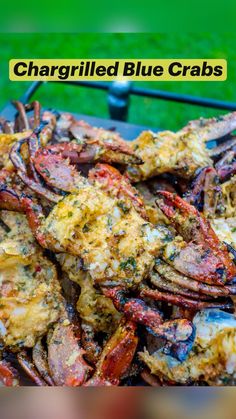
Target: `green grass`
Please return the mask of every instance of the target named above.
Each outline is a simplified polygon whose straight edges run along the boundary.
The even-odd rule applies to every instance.
[[[14,34],[0,34],[1,55],[0,64],[0,107],[4,106],[6,100],[19,98],[28,86],[28,82],[10,82],[8,76],[8,61],[12,58],[145,58],[226,58],[228,62],[228,80],[224,82],[151,82],[137,83],[141,86],[194,95],[230,101],[236,101],[236,50],[235,46],[236,36],[232,34],[160,34],[84,34]],[[180,104],[151,99],[143,99],[139,97],[132,97],[129,115],[129,121],[133,123],[154,126],[176,130],[185,124],[188,120],[204,116],[211,116],[220,112],[190,105]],[[51,107],[108,118],[108,111],[105,92],[95,91],[56,84],[51,84],[43,87],[35,96],[41,102],[44,107]]]

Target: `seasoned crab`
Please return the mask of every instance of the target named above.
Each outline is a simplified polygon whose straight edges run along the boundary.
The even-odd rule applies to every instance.
[[[1,213],[2,226],[0,230],[1,236],[0,249],[2,288],[0,301],[1,305],[0,315],[1,343],[6,349],[17,352],[17,359],[21,366],[37,385],[77,386],[85,383],[91,374],[92,370],[91,366],[87,364],[84,358],[85,351],[80,344],[80,338],[66,314],[54,265],[45,258],[34,240],[24,215],[3,211]],[[118,383],[119,380],[131,361],[137,345],[137,339],[134,326],[129,331],[127,322],[121,337],[116,330],[116,342],[113,337],[114,346],[111,351],[111,346],[104,347],[109,359],[103,359],[96,370],[96,383],[100,382],[97,377],[101,377],[101,385]],[[17,385],[13,371],[5,361],[1,361],[0,370],[5,385]],[[114,363],[112,351],[116,353],[120,360],[120,377],[117,370],[113,377],[109,361]],[[47,351],[44,347],[41,340],[44,335],[47,335]],[[128,358],[123,356],[123,346],[130,349]],[[32,361],[25,349],[32,348]],[[128,343],[123,343],[124,335]],[[107,375],[105,369],[109,367]]]
[[[143,132],[132,144],[133,149],[137,155],[141,158],[144,163],[140,166],[130,165],[127,169],[126,173],[129,179],[133,182],[137,182],[165,173],[171,173],[188,179],[193,177],[197,169],[207,166],[212,166],[213,162],[206,147],[206,142],[223,136],[233,131],[236,127],[236,113],[231,113],[218,118],[206,119],[202,119],[190,122],[185,128],[176,133],[168,131],[161,132],[156,134],[150,131]]]
[[[196,336],[193,347],[185,361],[181,362],[177,360],[170,355],[166,355],[162,348],[156,350],[151,354],[146,350],[140,354],[140,357],[150,369],[151,373],[157,376],[161,381],[174,383],[191,384],[201,381],[211,385],[224,385],[229,384],[234,385],[236,376],[236,360],[235,356],[236,350],[235,344],[236,324],[236,320],[234,315],[215,309],[211,309],[198,312],[193,319],[193,323],[196,328]]]
[[[128,213],[124,213],[115,200],[110,198],[102,191],[91,185],[83,186],[79,193],[68,195],[55,206],[45,221],[35,231],[36,236],[42,245],[57,252],[67,252],[81,257],[83,262],[94,281],[102,287],[118,285],[126,289],[131,288],[138,284],[148,272],[153,263],[153,252],[157,249],[165,235],[165,231],[157,231],[140,217],[132,207]],[[38,222],[35,211],[37,207],[24,197],[23,202],[30,218],[31,225]],[[159,324],[161,315],[155,313]],[[158,328],[153,327],[154,332],[158,333]],[[130,241],[131,236],[135,238]]]
[[[73,166],[64,160],[62,155],[48,155],[47,150],[45,160],[43,160],[44,152],[40,153],[41,164],[35,165],[37,171],[51,187],[61,187],[65,192],[72,192],[68,196],[57,195],[57,203],[44,221],[41,208],[25,196],[21,201],[29,218],[30,225],[37,239],[41,245],[58,253],[69,253],[82,259],[85,266],[92,278],[101,289],[115,285],[127,290],[137,287],[148,274],[153,265],[155,255],[166,241],[166,237],[169,233],[165,226],[161,226],[157,229],[145,220],[141,215],[140,201],[137,194],[125,179],[115,189],[115,179],[113,167],[108,185],[114,185],[115,194],[109,195],[106,181],[104,184],[104,174],[109,173],[106,166],[104,171],[99,165],[99,173],[103,175],[99,186],[95,184],[99,178],[92,173],[90,182],[80,176]],[[160,328],[163,335],[166,329],[168,339],[184,341],[193,335],[193,330],[188,321],[181,320],[173,323],[173,330],[170,334],[164,326]],[[157,327],[152,326],[153,333],[159,333],[159,326],[162,321],[160,314],[154,310],[146,310],[143,304],[135,304],[134,311],[139,322],[142,322],[142,309],[146,311],[144,317],[157,318]],[[18,150],[14,146],[10,157],[21,173],[27,174],[27,169],[21,160],[19,166],[19,153],[14,153]],[[60,166],[54,164],[55,158],[60,162]],[[115,299],[114,295],[110,293],[109,298]],[[30,186],[31,179],[27,180],[27,185]],[[40,184],[40,194],[44,186]],[[122,176],[116,171],[119,180]],[[140,313],[136,313],[138,305]],[[148,321],[143,320],[146,326]],[[118,308],[122,311],[120,303]],[[32,189],[36,190],[34,184]]]
[[[17,353],[18,360],[22,367],[38,385],[54,382],[54,370],[51,374],[53,378],[49,381],[46,374],[41,378],[37,369],[39,363],[36,355],[34,358],[35,364],[31,363],[29,358],[24,351],[33,347],[33,354],[37,350],[39,339],[50,332],[53,337],[59,328],[67,339],[67,351],[73,353],[73,347],[69,340],[69,335],[73,343],[70,323],[64,314],[64,306],[60,288],[54,264],[47,259],[35,241],[24,215],[1,210],[0,249],[0,257],[1,265],[0,270],[1,282],[0,305],[0,331],[1,343],[4,348]],[[78,348],[80,364],[75,360],[71,364],[75,380],[79,380],[77,370],[81,376],[84,370],[82,356],[84,352]],[[63,366],[66,366],[67,358],[63,356],[63,349],[61,344],[57,346],[58,352],[62,351],[60,361],[60,373],[63,373]],[[52,344],[49,339],[48,346],[50,352]],[[74,349],[78,342],[74,336]],[[63,375],[68,378],[67,369]]]
[[[7,230],[2,232],[2,236],[0,244],[0,259],[1,293],[0,298],[1,308],[0,312],[1,330],[1,339],[4,345],[13,349],[24,347],[32,347],[35,343],[38,337],[42,336],[48,329],[50,325],[56,321],[59,317],[61,304],[60,293],[60,288],[57,279],[54,265],[47,259],[43,255],[39,247],[36,243],[29,227],[25,216],[20,214],[4,211],[0,212],[3,227]]]
[[[40,263],[43,269],[54,261],[60,274],[61,291],[55,269],[53,279],[56,285],[50,293],[51,298],[57,293],[58,309],[57,318],[51,321],[45,312],[48,322],[43,330],[31,330],[32,340],[9,345],[2,341],[7,351],[16,351],[19,364],[38,385],[77,386],[118,385],[127,374],[137,373],[136,356],[133,363],[138,341],[136,323],[143,325],[139,330],[147,336],[148,351],[140,356],[156,375],[157,381],[186,383],[202,380],[195,370],[204,371],[202,361],[208,363],[203,380],[210,382],[219,382],[228,370],[228,353],[225,348],[231,341],[231,333],[228,340],[222,337],[223,349],[217,320],[211,328],[217,331],[212,339],[203,343],[200,323],[208,324],[207,317],[200,312],[201,320],[197,320],[196,310],[222,308],[233,312],[231,296],[236,294],[236,253],[233,247],[233,230],[230,239],[226,238],[225,224],[232,231],[235,213],[234,196],[234,181],[235,139],[231,137],[224,145],[208,151],[205,142],[230,133],[236,126],[235,113],[217,119],[193,121],[176,134],[167,132],[161,134],[145,133],[131,147],[114,132],[92,127],[68,114],[58,114],[53,111],[41,113],[37,101],[25,106],[16,101],[18,115],[14,124],[0,120],[0,129],[4,135],[12,135],[23,130],[27,134],[11,144],[10,158],[3,162],[0,177],[0,208],[26,213],[30,227],[38,244],[32,239],[23,253],[18,242],[22,243],[27,230],[17,231],[17,240],[11,227],[4,216],[10,212],[2,211],[3,216],[0,222],[0,249],[3,242],[4,274],[14,271],[10,278],[24,277],[25,273],[14,273],[27,266],[32,292],[37,294],[42,281],[39,273],[32,274],[30,267]],[[10,386],[13,382],[13,370],[4,361],[3,381],[8,377]],[[191,193],[180,199],[189,187],[189,182],[200,167],[201,173],[193,183]],[[159,175],[147,183],[138,184],[139,191],[131,185],[128,178],[135,182]],[[18,289],[16,295],[27,296],[29,281],[25,280],[24,289]],[[161,348],[153,351],[149,344],[152,335],[153,342],[161,342]],[[41,313],[32,311],[35,329]],[[116,169],[104,163],[118,163],[125,176]],[[215,360],[219,363],[215,375],[210,376]],[[28,326],[27,320],[19,329],[23,335]],[[212,357],[218,345],[221,349],[221,356]],[[146,370],[146,376],[154,382],[155,378]],[[4,326],[8,335],[12,334],[5,321]],[[27,110],[33,110],[33,117],[28,117]],[[196,368],[189,369],[190,358]],[[25,215],[15,214],[16,221],[18,216],[25,220]],[[104,162],[90,169],[98,161]],[[53,285],[44,280],[46,287]]]
[[[37,193],[46,197],[49,201],[58,202],[60,199],[56,193],[45,189],[40,182],[41,178],[46,181],[48,185],[63,191],[70,192],[77,187],[77,172],[71,164],[86,163],[100,161],[111,162],[123,164],[131,163],[140,164],[141,160],[135,154],[130,147],[118,135],[111,138],[99,138],[85,139],[78,141],[53,144],[45,147],[40,147],[40,138],[41,126],[26,140],[20,141],[14,144],[10,154],[11,160],[17,170],[17,174],[25,184]],[[21,152],[22,148],[28,143],[30,154],[30,168],[33,176],[29,178],[27,169]],[[63,173],[60,172],[63,166]],[[53,172],[49,169],[53,167]],[[81,183],[81,179],[79,179],[78,183]]]
[[[93,368],[84,360],[85,351],[81,346],[80,337],[71,324],[67,319],[61,319],[55,326],[49,334],[47,338],[47,350],[39,340],[33,349],[33,357],[34,365],[30,360],[26,353],[21,352],[18,356],[18,360],[23,368],[30,376],[37,385],[62,386],[76,387],[84,385],[87,386],[101,386],[118,385],[124,374],[129,367],[136,351],[138,340],[136,332],[136,325],[132,322],[128,322],[124,320],[119,324],[115,332],[105,345],[94,368]]]
[[[81,258],[92,279],[105,295],[112,299],[117,309],[151,329],[153,333],[160,334],[173,342],[191,339],[193,330],[188,322],[181,320],[173,322],[173,328],[170,334],[170,324],[163,326],[160,313],[145,306],[141,300],[128,299],[125,293],[135,290],[143,297],[168,301],[174,304],[198,307],[228,307],[229,302],[207,301],[202,289],[209,289],[209,295],[226,297],[235,293],[235,287],[230,284],[236,274],[236,268],[225,245],[220,242],[208,223],[195,209],[180,198],[168,192],[159,192],[158,205],[174,228],[163,225],[154,226],[145,220],[145,214],[138,194],[118,171],[106,165],[98,165],[89,175],[89,180],[82,178],[71,164],[65,160],[63,153],[64,144],[60,144],[61,154],[48,153],[48,148],[36,151],[31,158],[39,175],[53,188],[60,188],[70,194],[64,197],[53,192],[57,203],[44,221],[40,207],[27,197],[23,197],[22,202],[28,215],[31,227],[37,239],[42,246],[50,249],[57,253],[68,253]],[[205,288],[199,285],[197,294],[184,289],[185,296],[176,296],[177,286],[172,287],[173,295],[143,286],[143,281],[150,276],[156,257],[160,257],[177,271],[185,276],[205,284]],[[27,185],[31,186],[31,179],[27,177],[27,168],[19,155],[20,147],[14,146],[10,155],[20,174],[24,173]],[[44,190],[47,197],[48,190],[40,184],[40,195]],[[157,327],[152,319],[156,319]],[[38,190],[33,184],[33,190]]]

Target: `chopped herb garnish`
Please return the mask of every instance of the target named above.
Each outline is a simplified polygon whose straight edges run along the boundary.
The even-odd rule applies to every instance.
[[[60,340],[55,340],[54,339],[53,344],[58,345],[62,344],[62,341]]]
[[[42,174],[43,173],[48,177],[50,177],[50,173],[48,169],[46,168],[42,170]]]
[[[110,227],[112,227],[113,223],[112,218],[110,215],[108,216],[107,225]]]
[[[129,212],[130,208],[126,206],[124,202],[118,202],[118,204],[117,204],[119,208],[123,209],[122,210],[125,214]]]
[[[155,261],[155,265],[157,266],[161,264],[162,264],[162,262],[160,258],[156,258]]]
[[[170,232],[166,234],[164,238],[163,236],[162,242],[164,243],[167,243],[173,240],[173,237],[171,233]]]
[[[82,229],[83,233],[85,233],[89,231],[90,229],[88,225],[89,224],[85,224]]]
[[[125,270],[130,270],[135,271],[137,268],[137,266],[135,258],[132,257],[128,257],[130,258],[126,258],[128,259],[120,263],[120,269]]]
[[[174,251],[169,257],[168,259],[171,261],[173,261],[176,257],[177,255]]]

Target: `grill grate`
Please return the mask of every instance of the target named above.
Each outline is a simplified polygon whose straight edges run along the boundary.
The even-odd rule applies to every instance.
[[[127,120],[130,101],[130,97],[133,95],[142,97],[146,97],[199,106],[230,111],[236,111],[236,103],[217,100],[208,98],[204,98],[151,89],[137,87],[130,82],[123,81],[107,82],[66,81],[50,82],[51,83],[60,83],[72,85],[79,87],[102,90],[107,92],[107,100],[110,119],[99,118],[81,114],[73,114],[78,119],[82,119],[92,125],[118,131],[126,140],[134,140],[143,130],[151,129],[155,131],[160,131],[159,127],[151,127],[131,124],[126,122]],[[24,104],[28,103],[37,90],[48,82],[37,81],[32,83],[19,100]],[[0,116],[9,121],[13,120],[18,112],[10,100],[1,111]],[[207,145],[210,149],[215,146],[217,142],[213,141]]]

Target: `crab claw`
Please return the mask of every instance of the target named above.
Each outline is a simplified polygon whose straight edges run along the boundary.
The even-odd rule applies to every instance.
[[[19,196],[18,195],[12,186],[13,183],[14,185],[14,177],[15,173],[6,169],[2,169],[0,172],[0,209],[4,209],[12,211],[23,212],[23,208],[20,202]]]
[[[122,289],[113,287],[115,288],[103,288],[103,293],[112,299],[113,303],[118,310],[124,313],[126,317],[135,322],[144,325],[150,333],[167,341],[169,348],[175,348],[174,352],[175,352],[177,358],[183,359],[191,349],[193,344],[195,333],[194,327],[190,321],[186,319],[178,319],[164,322],[161,313],[156,309],[148,307],[143,300],[135,298],[128,298],[124,295],[124,291]]]
[[[43,177],[47,176],[47,170],[52,170],[54,165],[56,170],[61,168],[62,164],[62,160],[68,159],[69,162],[73,164],[82,163],[92,163],[99,161],[110,163],[129,164],[129,163],[136,164],[140,164],[141,162],[139,158],[135,154],[130,147],[123,139],[109,139],[103,140],[103,141],[94,139],[92,140],[89,139],[79,144],[74,142],[67,142],[54,144],[43,148],[39,148],[35,153],[33,160],[36,169]],[[71,167],[69,164],[67,170]],[[56,172],[54,178],[56,178],[57,174]]]
[[[138,338],[136,334],[136,330],[137,328],[134,322],[130,321],[122,322],[105,346],[100,357],[95,374],[84,386],[97,386],[118,385],[122,377],[132,362],[138,343]]]
[[[81,177],[73,164],[80,163],[87,163],[101,161],[125,164],[125,158],[130,159],[136,159],[136,157],[132,154],[130,158],[129,148],[125,143],[124,152],[124,156],[118,151],[108,149],[108,145],[98,145],[94,143],[90,144],[88,139],[86,143],[80,144],[69,142],[61,143],[48,146],[37,150],[31,160],[38,174],[40,174],[47,184],[51,186],[67,192],[71,192],[76,189],[77,185],[81,182]]]
[[[51,336],[48,340],[48,363],[50,372],[54,382],[58,386],[81,386],[86,380],[91,369],[91,368],[86,362],[83,357],[85,352],[79,345],[79,339],[76,337],[71,324],[64,324],[64,322],[60,322],[55,327]]]
[[[17,374],[17,373],[13,367],[7,362],[5,360],[1,360],[3,361],[0,361],[0,385],[7,387],[11,387],[19,385]]]
[[[130,184],[129,180],[125,177],[115,168],[107,164],[103,164],[97,163],[95,168],[89,171],[89,180],[93,182],[97,182],[102,189],[109,193],[113,196],[119,199],[126,201],[130,201],[135,208],[140,214],[143,218],[147,218],[146,212],[142,198],[137,190]]]
[[[78,163],[83,163],[86,158],[86,162],[98,160],[109,163],[130,164],[141,164],[142,160],[136,155],[129,144],[123,139],[122,139],[118,133],[100,128],[93,127],[83,121],[76,121],[70,126],[70,131],[74,138],[83,143],[84,151],[79,157]]]
[[[227,180],[231,176],[235,174],[236,174],[236,146],[235,146],[225,154],[223,158],[216,163],[216,167],[220,180],[223,181]]]
[[[23,208],[20,202],[20,200],[16,193],[11,189],[6,186],[1,186],[0,184],[0,209],[3,209],[11,211],[23,212]]]
[[[221,243],[217,236],[211,227],[209,222],[191,205],[178,196],[174,194],[164,191],[158,191],[158,195],[157,204],[164,214],[169,218],[179,234],[181,235],[184,241],[178,239],[178,237],[172,242],[165,247],[164,257],[166,261],[174,266],[176,270],[199,281],[211,284],[222,285],[232,280],[236,275],[236,267],[232,261],[224,243]]]
[[[69,160],[73,160],[72,155],[75,144],[69,143],[65,143],[67,152],[67,158],[71,152],[71,159],[66,159],[64,153],[63,155],[63,150],[65,150],[63,142],[62,144],[51,145],[53,146],[38,149],[33,158],[31,159],[36,170],[38,174],[39,173],[46,183],[46,184],[50,186],[66,192],[71,192],[75,190],[76,186],[79,182],[81,177],[76,169],[74,165],[70,164]],[[53,152],[56,148],[58,152]]]

